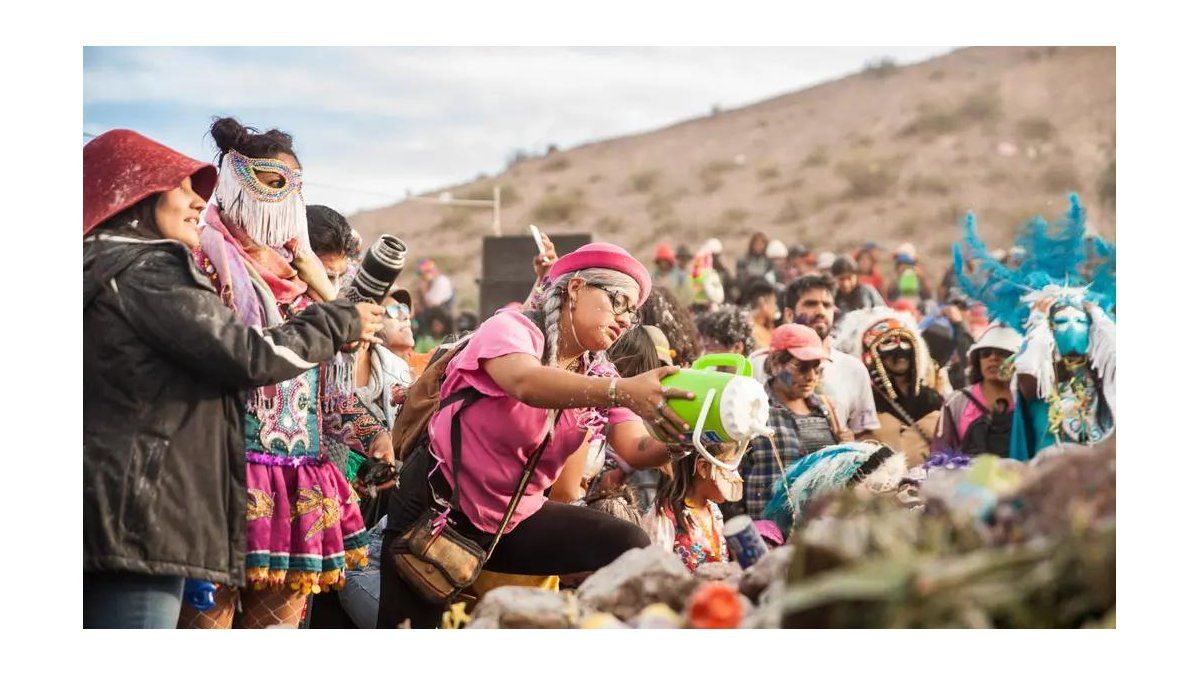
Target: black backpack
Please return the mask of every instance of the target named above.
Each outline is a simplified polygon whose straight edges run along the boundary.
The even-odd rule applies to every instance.
[[[1009,451],[1009,445],[1012,426],[1012,409],[1003,411],[998,414],[990,410],[966,388],[961,391],[983,414],[968,426],[964,433],[959,450],[964,454],[972,456],[984,454],[991,454],[1007,458]]]

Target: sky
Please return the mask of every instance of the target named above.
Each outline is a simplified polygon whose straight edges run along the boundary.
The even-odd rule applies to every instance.
[[[231,116],[260,129],[275,127],[293,134],[304,173],[306,202],[326,204],[346,214],[395,203],[409,193],[417,194],[501,171],[515,150],[541,154],[550,143],[563,150],[586,142],[650,130],[709,114],[714,104],[728,110],[851,74],[876,58],[889,57],[904,65],[949,52],[950,47],[661,47],[597,48],[521,47],[512,48],[224,47],[85,47],[83,55],[83,138],[114,128],[131,128],[196,158],[214,161],[216,150],[206,133],[213,116]]]

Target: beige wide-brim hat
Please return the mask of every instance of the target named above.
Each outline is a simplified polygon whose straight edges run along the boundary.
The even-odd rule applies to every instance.
[[[674,365],[673,360],[671,347],[665,335],[658,327],[651,325],[642,325],[642,327],[651,337],[656,349],[659,360],[665,365],[669,366]]]

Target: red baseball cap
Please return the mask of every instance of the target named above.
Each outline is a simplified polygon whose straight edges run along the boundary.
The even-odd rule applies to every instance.
[[[774,352],[785,350],[794,357],[802,361],[825,360],[832,360],[822,340],[812,328],[804,325],[793,323],[788,323],[780,326],[771,333],[770,350]]]

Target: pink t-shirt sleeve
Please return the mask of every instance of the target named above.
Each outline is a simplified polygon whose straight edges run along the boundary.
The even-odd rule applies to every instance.
[[[482,368],[486,360],[516,353],[524,353],[540,359],[545,341],[540,330],[524,315],[516,311],[501,311],[483,322],[461,353],[457,355],[447,367],[447,378],[443,385],[442,395],[446,396],[468,384],[488,396],[502,397],[507,395]]]

